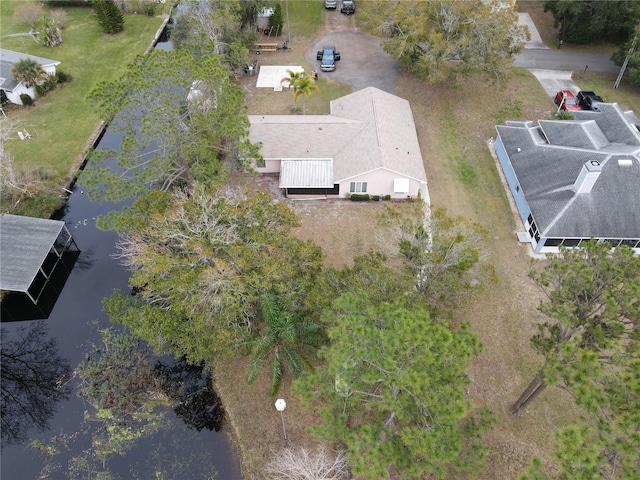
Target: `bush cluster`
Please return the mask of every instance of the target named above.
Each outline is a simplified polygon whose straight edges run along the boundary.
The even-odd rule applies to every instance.
[[[370,200],[375,201],[379,201],[383,200],[387,201],[391,200],[391,195],[379,195],[359,194],[355,193],[349,195],[349,199],[353,201],[368,201]]]
[[[29,95],[25,93],[21,94],[20,95],[20,99],[23,105],[26,106],[32,106],[34,102],[33,98]]]

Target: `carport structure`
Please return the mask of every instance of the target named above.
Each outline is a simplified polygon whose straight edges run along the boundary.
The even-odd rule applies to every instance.
[[[37,304],[40,297],[50,279],[51,274],[62,257],[63,253],[69,249],[72,244],[78,249],[64,222],[60,221],[4,214],[0,218],[0,289],[4,291],[18,292],[26,294],[33,303]]]

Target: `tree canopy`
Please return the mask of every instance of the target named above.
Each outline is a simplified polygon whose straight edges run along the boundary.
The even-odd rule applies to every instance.
[[[16,80],[24,82],[27,87],[34,86],[47,79],[48,75],[40,64],[34,60],[29,58],[24,58],[17,61],[11,68],[11,72]]]
[[[93,0],[92,3],[98,24],[104,33],[113,34],[121,32],[124,28],[124,16],[114,1],[115,0]]]
[[[136,293],[133,297],[117,292],[107,303],[107,311],[112,319],[126,324],[138,335],[149,342],[156,351],[173,353],[175,357],[186,356],[189,363],[210,362],[220,354],[234,349],[238,342],[257,327],[257,309],[261,295],[268,292],[302,300],[321,270],[322,254],[316,246],[290,235],[290,229],[297,224],[297,217],[285,204],[271,201],[267,193],[249,194],[229,188],[214,190],[199,186],[189,191],[177,192],[173,195],[157,190],[138,200],[119,218],[118,231],[123,235],[119,247],[122,260],[133,272],[129,283]]]
[[[633,30],[640,20],[640,3],[633,0],[616,0],[612,1],[586,0],[544,0],[544,10],[552,13],[554,17],[554,26],[559,28],[561,38],[566,41],[578,44],[608,42],[619,43],[628,40],[633,34]]]
[[[251,384],[269,361],[268,369],[271,376],[272,384],[270,393],[273,397],[278,393],[285,368],[295,378],[311,367],[310,357],[316,355],[317,350],[326,340],[322,326],[309,315],[293,311],[293,300],[285,295],[276,296],[270,293],[264,293],[259,300],[259,333],[249,338],[245,343],[250,350],[251,358],[246,372],[248,384]]]
[[[385,50],[399,60],[403,67],[418,77],[435,83],[459,76],[464,77],[480,73],[485,73],[496,79],[501,79],[508,75],[516,53],[522,49],[528,34],[526,30],[517,24],[517,7],[513,4],[497,0],[484,1],[480,0],[458,1],[439,0],[417,1],[406,0],[369,2],[363,5],[360,11],[369,30],[377,34],[382,33],[388,37],[382,44]]]
[[[348,457],[354,474],[360,478],[378,479],[396,475],[406,478],[422,478],[426,472],[443,479],[448,468],[470,469],[477,466],[485,451],[476,443],[481,431],[492,422],[484,411],[477,417],[472,417],[472,406],[465,396],[464,387],[469,381],[466,371],[471,358],[480,352],[478,338],[465,325],[460,331],[453,331],[444,323],[431,320],[426,309],[415,306],[408,308],[400,303],[373,303],[363,294],[358,295],[344,294],[322,318],[329,326],[330,344],[319,351],[325,363],[313,372],[295,382],[295,392],[305,400],[318,405],[324,421],[312,430],[324,439],[342,442],[348,448]]]
[[[558,444],[555,457],[568,479],[581,470],[585,478],[637,478],[640,473],[640,304],[640,258],[626,245],[614,249],[606,242],[591,241],[573,249],[562,248],[559,256],[552,258],[544,269],[532,271],[531,275],[547,297],[539,307],[548,319],[539,326],[539,333],[532,338],[532,343],[537,352],[544,356],[544,362],[537,374],[513,406],[514,413],[519,414],[549,385],[557,385],[568,391],[587,415],[585,424],[569,426],[558,433]],[[584,446],[578,450],[581,455],[575,455],[579,444]]]
[[[98,149],[92,153],[96,157],[82,173],[82,180],[89,188],[89,195],[96,200],[120,201],[127,198],[136,198],[152,188],[167,190],[175,186],[188,186],[195,180],[210,183],[225,176],[225,162],[231,162],[239,158],[254,158],[258,153],[247,141],[249,123],[242,106],[242,92],[229,78],[229,72],[221,63],[217,55],[196,59],[185,50],[169,51],[156,50],[143,57],[139,57],[130,65],[122,78],[116,81],[100,83],[88,97],[106,121],[111,121],[110,130],[123,134],[119,152]],[[116,166],[105,160],[116,158]]]
[[[176,16],[176,21],[172,34],[172,39],[176,48],[187,50],[196,58],[209,55],[211,51],[222,56],[225,63],[230,66],[233,71],[245,66],[249,58],[249,48],[253,48],[256,35],[255,23],[259,12],[268,2],[261,0],[226,0],[222,2],[215,0],[204,0],[197,2],[189,2],[184,10]]]

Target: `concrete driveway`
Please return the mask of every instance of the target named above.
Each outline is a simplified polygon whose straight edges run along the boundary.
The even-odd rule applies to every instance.
[[[382,50],[380,39],[354,31],[334,31],[323,36],[313,43],[307,53],[307,58],[310,63],[318,72],[320,77],[334,79],[335,81],[352,85],[354,92],[369,86],[373,86],[387,92],[394,94],[396,90],[395,83],[399,65],[398,61]],[[336,70],[332,72],[320,72],[320,63],[316,58],[316,53],[325,45],[334,46],[341,55],[341,60],[336,63]],[[328,12],[329,15],[343,15],[338,12]]]

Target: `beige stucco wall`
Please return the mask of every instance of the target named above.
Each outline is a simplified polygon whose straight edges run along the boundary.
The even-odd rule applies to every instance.
[[[398,193],[394,192],[394,180],[400,178],[408,178],[400,174],[383,169],[379,169],[374,171],[345,180],[340,183],[340,197],[346,197],[350,192],[350,182],[367,182],[367,193],[370,195],[391,195],[391,198],[398,199],[403,199],[409,197],[416,198],[420,189],[421,182],[417,180],[409,178],[409,192],[407,193]]]

